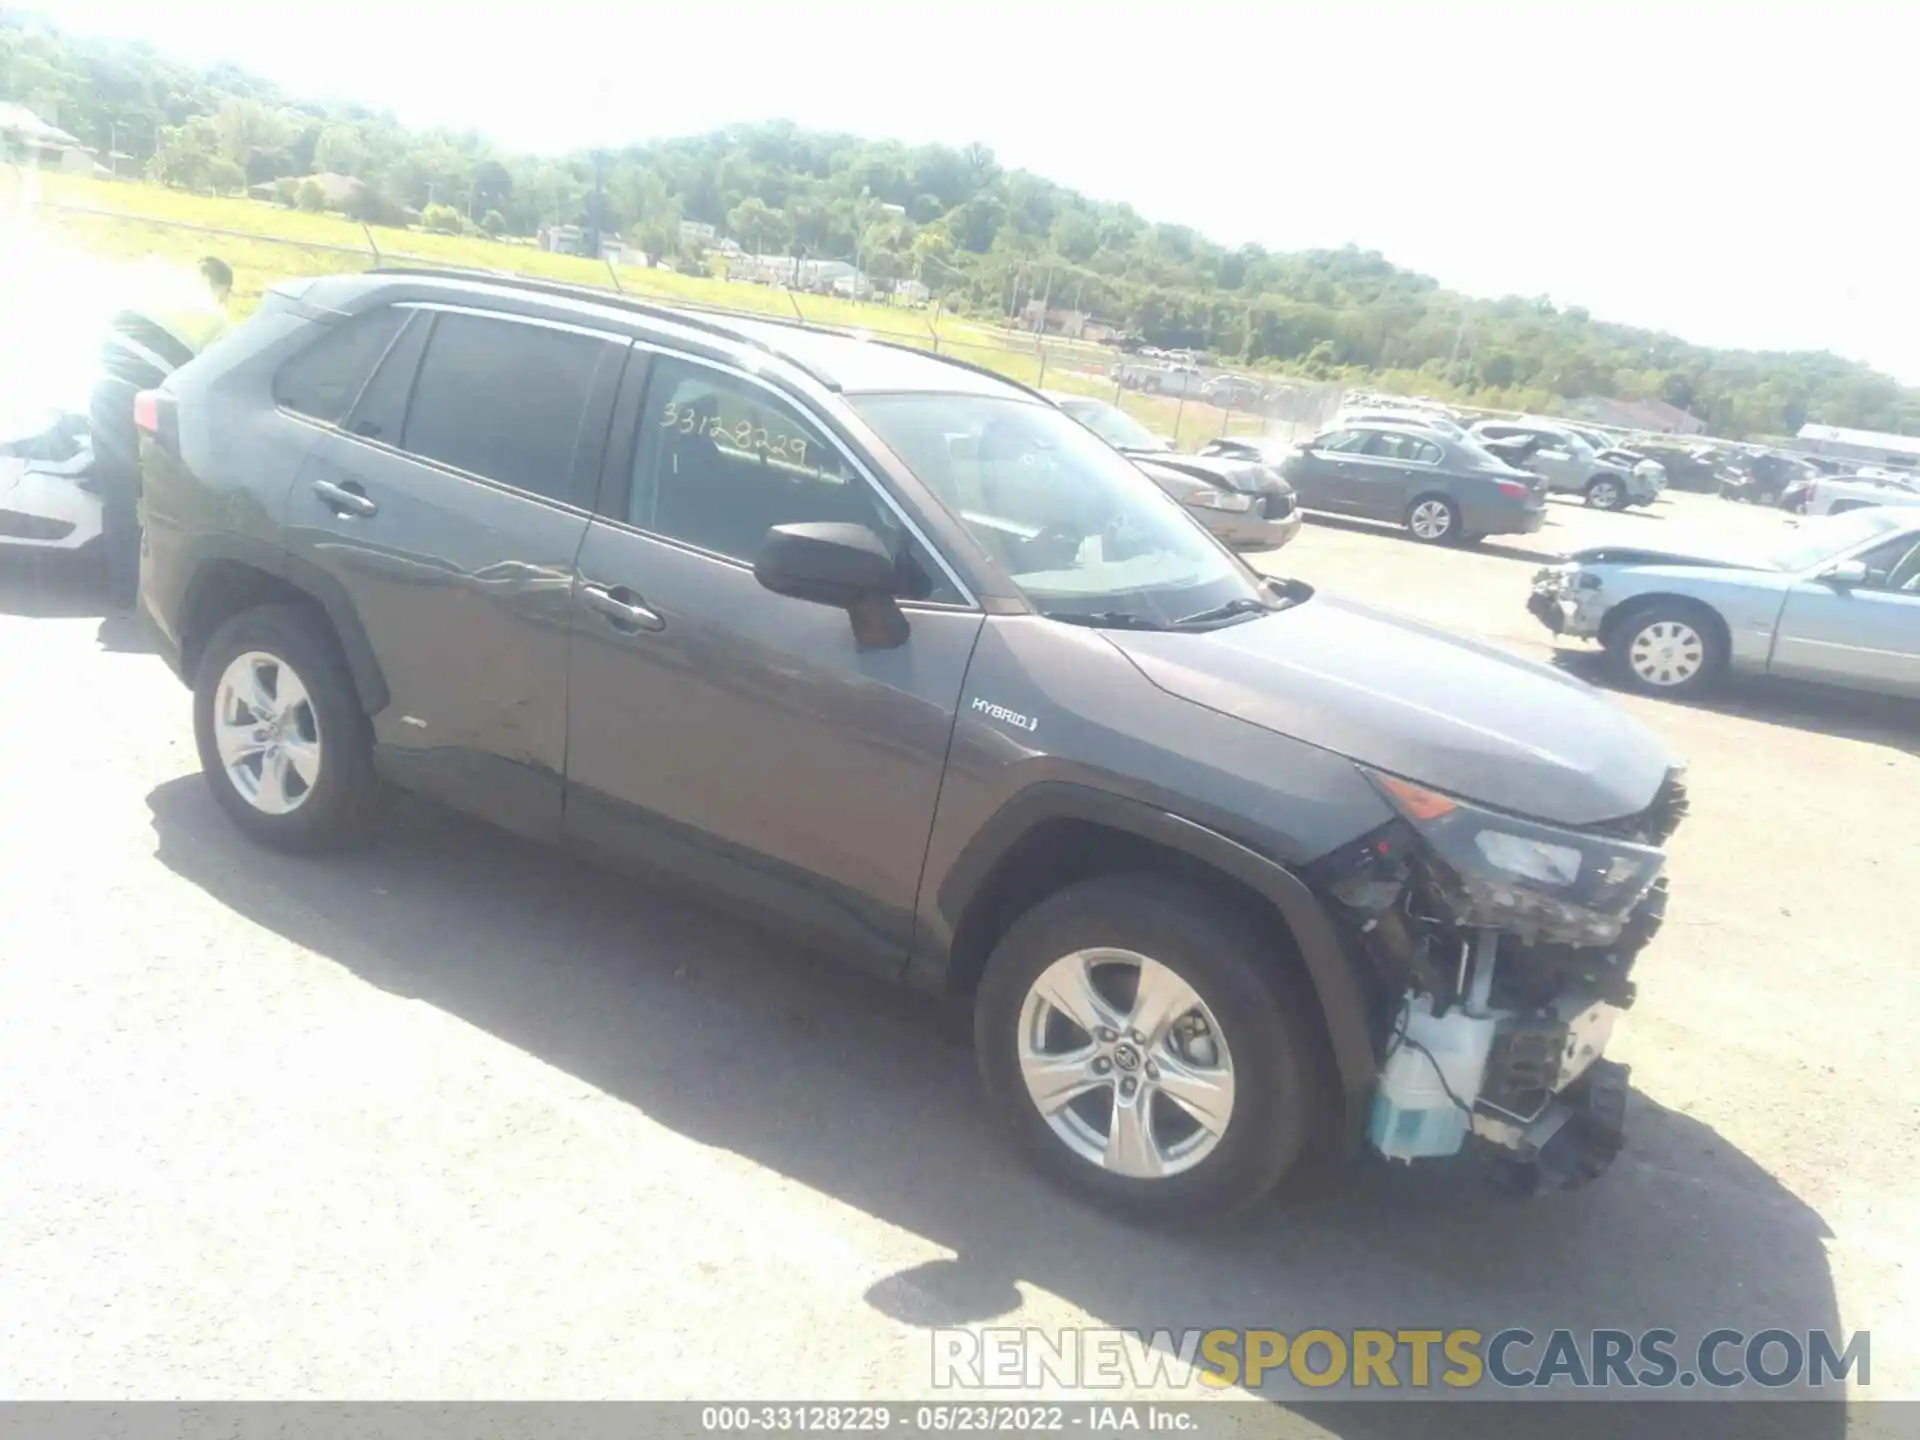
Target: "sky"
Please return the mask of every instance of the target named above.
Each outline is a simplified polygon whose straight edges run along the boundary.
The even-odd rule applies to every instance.
[[[58,0],[49,10],[66,28],[140,38],[191,60],[229,59],[302,95],[358,100],[414,123],[476,129],[512,149],[558,150],[663,137],[771,117],[878,138],[989,144],[1001,161],[1233,244],[1251,240],[1279,250],[1354,243],[1472,294],[1535,294],[1711,345],[1830,349],[1920,384],[1920,201],[1913,176],[1920,129],[1920,8],[1909,0],[1671,1],[1329,0],[1319,3],[936,0],[888,4],[814,0],[468,6],[454,22],[438,7],[340,0],[309,8],[212,0]]]

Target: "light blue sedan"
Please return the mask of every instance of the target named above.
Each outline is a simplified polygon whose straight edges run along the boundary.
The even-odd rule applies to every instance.
[[[1920,696],[1920,509],[1873,508],[1810,521],[1768,544],[1707,544],[1677,547],[1606,545],[1583,550],[1536,574],[1527,608],[1556,635],[1599,641],[1621,683],[1643,692],[1674,696],[1703,692],[1729,670],[1786,677],[1885,693]]]

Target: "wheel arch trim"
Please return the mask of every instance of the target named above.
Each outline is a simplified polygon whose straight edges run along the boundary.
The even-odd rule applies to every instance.
[[[1039,825],[1065,820],[1101,827],[1181,853],[1246,888],[1265,901],[1290,934],[1315,998],[1345,1110],[1343,1132],[1349,1143],[1357,1139],[1377,1079],[1378,1063],[1364,990],[1329,915],[1314,892],[1292,870],[1221,832],[1146,802],[1066,781],[1041,781],[1007,799],[972,838],[924,902],[908,977],[919,985],[951,994],[959,987],[951,941],[973,903],[985,893],[1002,860]]]
[[[191,683],[193,658],[212,630],[204,626],[189,636],[184,628],[195,612],[199,590],[212,567],[227,564],[254,570],[301,593],[318,605],[327,618],[340,645],[362,709],[371,716],[389,704],[390,693],[376,654],[344,585],[322,568],[260,539],[240,535],[207,536],[195,545],[191,576],[182,601],[180,642],[182,678]]]

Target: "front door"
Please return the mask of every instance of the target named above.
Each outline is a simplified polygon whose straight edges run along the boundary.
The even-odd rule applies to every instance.
[[[1306,507],[1345,513],[1357,513],[1362,490],[1358,473],[1369,432],[1357,429],[1341,429],[1317,438],[1312,445],[1301,449],[1285,472],[1301,504]]]
[[[1869,571],[1863,584],[1842,586],[1820,579],[1800,579],[1788,594],[1779,621],[1770,669],[1775,673],[1834,684],[1893,693],[1920,695],[1920,535],[1909,533],[1881,543],[1859,557]]]
[[[625,343],[505,316],[419,309],[341,424],[323,428],[290,492],[286,524],[291,552],[339,580],[372,646],[391,699],[373,719],[380,766],[404,784],[531,835],[558,835],[565,753],[566,667],[574,562],[585,534],[604,430],[627,351]]]
[[[921,869],[961,689],[983,618],[867,478],[797,405],[748,375],[663,353],[652,358],[644,391],[631,373],[614,424],[605,497],[580,554],[571,661],[566,831],[581,843],[729,894],[835,951],[891,971],[905,963]],[[771,526],[810,521],[860,522],[884,535],[900,555],[910,635],[897,649],[860,649],[846,612],[776,595],[758,585],[751,564]]]

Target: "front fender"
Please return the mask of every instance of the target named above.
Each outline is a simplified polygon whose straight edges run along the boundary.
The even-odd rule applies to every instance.
[[[953,939],[969,909],[1014,846],[1041,825],[1060,820],[1077,821],[1115,831],[1176,851],[1235,881],[1265,900],[1289,930],[1317,1002],[1343,1100],[1346,1136],[1358,1135],[1377,1076],[1378,1066],[1365,990],[1328,914],[1313,891],[1290,869],[1221,833],[1149,803],[1068,782],[1041,781],[1016,793],[979,829],[942,876],[929,876],[907,977],[911,983],[936,992],[952,988]]]

